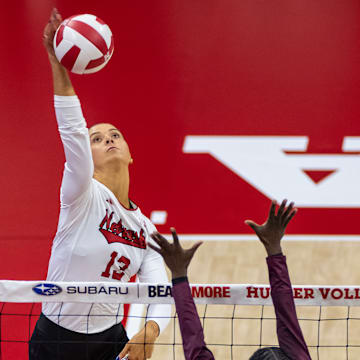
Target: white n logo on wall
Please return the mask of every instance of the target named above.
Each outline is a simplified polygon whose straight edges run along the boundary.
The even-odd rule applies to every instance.
[[[306,154],[308,143],[308,138],[303,136],[186,136],[183,148],[184,153],[208,153],[269,198],[280,200],[286,197],[295,202],[297,207],[360,207],[360,154],[346,154],[346,152],[360,152],[360,137],[344,137],[342,149],[345,154]],[[314,177],[310,177],[312,173],[321,171],[327,175],[318,180]],[[290,154],[285,152],[304,152],[304,154]]]

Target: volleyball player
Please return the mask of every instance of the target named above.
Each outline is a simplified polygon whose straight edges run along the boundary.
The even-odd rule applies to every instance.
[[[150,234],[156,230],[153,224],[141,212],[137,205],[129,199],[129,167],[132,162],[129,148],[121,132],[112,124],[102,123],[87,129],[79,101],[67,72],[57,60],[52,45],[55,32],[62,20],[60,15],[55,8],[51,14],[50,20],[44,29],[43,42],[47,51],[53,78],[55,111],[66,160],[61,188],[61,201],[59,222],[57,232],[53,242],[46,281],[117,281],[121,283],[128,282],[131,276],[137,274],[141,282],[163,283],[168,281],[162,258],[147,245],[151,240]],[[123,306],[118,304],[78,303],[43,303],[42,313],[37,323],[29,345],[29,360],[47,360],[51,359],[72,360],[114,360],[124,348],[128,360],[143,360],[151,357],[155,340],[168,323],[172,306],[155,304],[149,306],[146,326],[129,341],[121,322],[123,315]]]
[[[311,359],[297,318],[291,285],[285,257],[282,253],[281,243],[286,227],[296,212],[293,202],[286,207],[287,200],[284,200],[276,213],[276,202],[272,201],[268,218],[262,226],[250,220],[245,221],[255,232],[265,247],[268,255],[267,260],[271,290],[271,294],[275,310],[277,322],[277,332],[280,349],[275,347],[259,349],[251,356],[249,360],[279,360],[283,359],[300,360],[307,360]],[[173,295],[177,310],[182,337],[185,356],[186,360],[209,360],[214,359],[213,355],[206,346],[201,325],[191,293],[187,277],[187,268],[195,252],[201,243],[196,244],[191,248],[185,251],[180,244],[176,232],[172,228],[173,244],[169,243],[165,238],[158,233],[154,233],[152,237],[159,247],[150,246],[162,256],[172,273]]]

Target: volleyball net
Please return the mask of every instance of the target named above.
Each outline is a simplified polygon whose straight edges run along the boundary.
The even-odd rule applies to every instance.
[[[170,284],[117,283],[103,282],[58,282],[1,280],[0,285],[0,360],[27,359],[27,345],[41,310],[41,302],[102,303],[131,304],[130,311],[124,316],[129,335],[146,320],[147,304],[173,304]],[[240,284],[191,284],[192,292],[204,330],[207,345],[218,359],[248,359],[259,347],[277,346],[276,319],[272,305],[269,285]],[[299,319],[312,359],[324,360],[339,359],[360,359],[360,287],[352,286],[302,286],[292,286]],[[184,359],[182,348],[182,341],[174,306],[169,324],[156,343],[152,359]]]

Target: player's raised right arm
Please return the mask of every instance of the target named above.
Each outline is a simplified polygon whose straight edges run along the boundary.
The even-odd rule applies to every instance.
[[[49,23],[44,27],[43,39],[43,43],[47,52],[52,71],[54,91],[54,104],[59,131],[63,145],[66,160],[65,167],[61,189],[61,206],[65,207],[72,204],[89,188],[94,171],[88,131],[78,97],[77,97],[66,69],[60,64],[55,55],[53,44],[55,33],[62,21],[61,16],[55,8],[51,13]]]
[[[61,96],[71,96],[75,95],[75,92],[68,74],[67,70],[60,64],[55,55],[53,45],[53,41],[55,33],[62,21],[62,18],[58,11],[54,8],[51,13],[49,21],[47,25],[45,26],[43,34],[43,43],[48,55],[49,60],[51,67],[53,79],[54,94]]]

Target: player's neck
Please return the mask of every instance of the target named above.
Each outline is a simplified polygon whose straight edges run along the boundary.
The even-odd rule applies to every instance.
[[[103,184],[112,191],[115,196],[121,204],[127,208],[130,208],[129,193],[129,186],[130,182],[128,166],[121,168],[121,171],[115,171],[110,169],[106,169],[106,171],[100,171],[94,170],[94,178]]]

